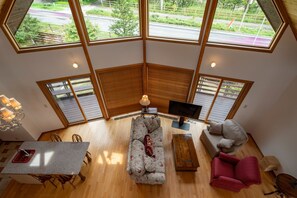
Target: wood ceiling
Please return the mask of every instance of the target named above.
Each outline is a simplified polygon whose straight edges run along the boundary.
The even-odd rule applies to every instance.
[[[2,11],[2,9],[6,0],[0,0],[0,15]]]
[[[295,36],[295,37],[297,41],[297,0],[283,0],[284,5],[289,16],[291,22],[290,23],[292,24],[290,24]]]
[[[297,41],[297,0],[282,0],[285,8],[287,12],[290,19],[290,24],[295,36],[295,37]],[[1,17],[2,9],[6,0],[0,0],[0,15]]]

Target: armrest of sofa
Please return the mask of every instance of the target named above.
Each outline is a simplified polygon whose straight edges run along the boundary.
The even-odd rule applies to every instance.
[[[219,157],[221,160],[228,162],[234,165],[236,165],[240,160],[237,158],[230,155],[226,154],[222,152],[220,152]]]

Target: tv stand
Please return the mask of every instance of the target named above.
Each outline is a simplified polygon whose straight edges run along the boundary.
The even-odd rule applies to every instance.
[[[191,124],[187,123],[184,122],[185,118],[186,117],[181,116],[179,119],[179,121],[173,121],[171,126],[174,128],[176,128],[184,130],[189,131],[190,127],[190,125]]]

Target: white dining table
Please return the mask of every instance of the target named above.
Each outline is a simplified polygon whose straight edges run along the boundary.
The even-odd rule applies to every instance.
[[[9,175],[12,178],[21,183],[41,184],[41,183],[29,175],[31,174],[36,175],[79,175],[84,182],[85,176],[82,175],[80,171],[88,148],[90,143],[88,142],[56,142],[36,141],[31,142],[25,142],[21,145],[19,149],[30,150],[35,150],[35,152],[29,161],[25,163],[14,163],[13,160],[19,151],[15,153],[4,168],[1,173]]]

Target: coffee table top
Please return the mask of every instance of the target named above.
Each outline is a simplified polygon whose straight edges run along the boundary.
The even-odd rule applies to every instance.
[[[175,163],[175,167],[177,171],[196,171],[199,166],[199,164],[196,152],[192,138],[192,134],[173,134],[172,143]]]

